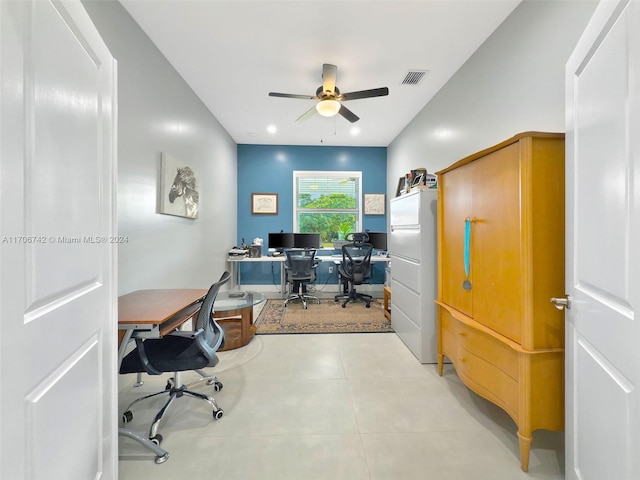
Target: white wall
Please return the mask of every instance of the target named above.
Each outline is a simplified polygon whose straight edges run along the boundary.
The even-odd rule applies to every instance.
[[[466,156],[505,140],[518,133],[532,130],[558,132],[564,131],[564,67],[597,2],[572,0],[555,1],[524,0],[388,147],[387,192],[392,198],[395,194],[398,178],[414,168],[425,167],[431,174]]]
[[[236,240],[236,178],[237,148],[232,139],[119,3],[114,1],[84,1],[84,5],[118,63],[118,222],[119,234],[128,237],[128,242],[119,246],[119,294],[142,288],[207,287],[220,276],[226,267],[226,253]],[[199,219],[194,220],[157,213],[159,176],[161,152],[165,152],[193,167],[198,175],[200,195]]]

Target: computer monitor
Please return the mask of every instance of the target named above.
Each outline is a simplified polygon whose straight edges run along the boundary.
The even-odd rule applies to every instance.
[[[316,249],[320,248],[320,233],[294,233],[293,248],[312,248]]]
[[[372,245],[374,250],[378,250],[387,251],[387,232],[366,232],[369,237],[368,243]]]
[[[277,251],[281,251],[286,248],[294,248],[294,233],[287,233],[282,232],[278,233],[268,233],[268,249],[274,249]]]

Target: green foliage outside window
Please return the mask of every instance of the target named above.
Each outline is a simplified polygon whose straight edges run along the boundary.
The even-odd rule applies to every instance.
[[[338,193],[333,193],[329,195],[322,195],[314,199],[308,194],[298,194],[298,217],[299,231],[303,233],[319,233],[322,245],[331,245],[334,240],[343,240],[346,234],[356,230],[357,202],[353,195]],[[354,210],[354,212],[345,212],[345,210]],[[307,210],[307,212],[300,211]]]

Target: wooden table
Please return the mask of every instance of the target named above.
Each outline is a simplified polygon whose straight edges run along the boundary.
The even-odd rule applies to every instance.
[[[148,290],[138,290],[122,296],[118,297],[119,359],[120,363],[124,355],[126,344],[133,335],[143,338],[157,338],[176,329],[196,314],[200,307],[200,302],[207,293],[208,289],[150,289]]]
[[[262,293],[256,292],[223,292],[219,293],[214,304],[214,316],[225,332],[225,344],[221,351],[229,350],[241,347],[248,344],[255,334],[256,329],[253,323],[253,307],[265,301],[266,297]]]

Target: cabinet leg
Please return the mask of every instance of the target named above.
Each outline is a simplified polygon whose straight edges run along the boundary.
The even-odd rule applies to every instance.
[[[522,470],[526,472],[528,471],[530,451],[532,442],[532,438],[531,435],[525,436],[518,431],[517,435],[519,440],[519,444],[521,460],[521,466]]]
[[[438,354],[438,372],[439,376],[441,376],[443,375],[443,371],[444,355],[442,354]]]

